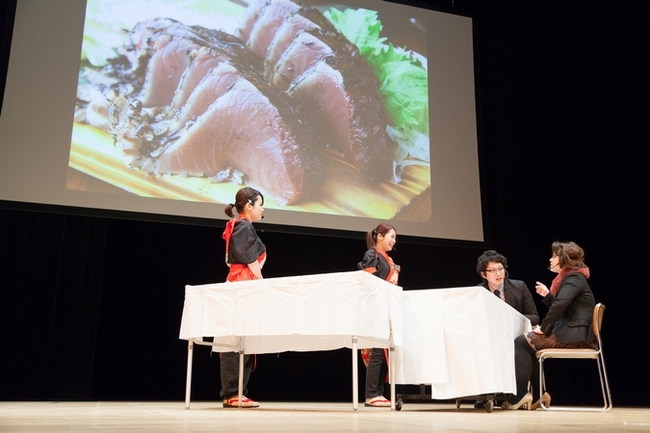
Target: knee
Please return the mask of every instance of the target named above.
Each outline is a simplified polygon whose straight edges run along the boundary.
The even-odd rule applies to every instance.
[[[532,349],[527,339],[525,334],[522,334],[517,337],[514,341],[515,350],[518,350],[531,352]]]

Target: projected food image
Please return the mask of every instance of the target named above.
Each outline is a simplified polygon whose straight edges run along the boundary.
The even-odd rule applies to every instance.
[[[124,1],[88,0],[87,12],[69,168],[127,192],[148,197],[226,203],[243,184],[254,186],[264,192],[267,208],[326,214],[426,221],[431,208],[417,203],[427,201],[430,182],[427,72],[425,53],[395,45],[380,33],[391,22],[376,11],[288,0],[214,1]],[[69,176],[68,189],[79,189],[79,176]]]

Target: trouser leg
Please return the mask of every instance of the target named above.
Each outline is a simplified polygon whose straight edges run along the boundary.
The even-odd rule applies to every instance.
[[[533,363],[534,352],[531,353],[532,349],[528,343],[524,335],[520,335],[515,340],[515,367],[516,379],[517,393],[511,401],[516,402],[520,401],[528,391],[528,384],[531,377],[534,361]],[[535,384],[533,383],[533,389]]]
[[[239,354],[235,352],[227,352],[221,353],[220,368],[221,383],[222,387],[220,393],[221,398],[225,399],[237,396],[239,391],[238,387],[239,381]],[[247,393],[247,385],[254,363],[254,355],[244,355],[243,395]]]
[[[380,348],[373,348],[368,362],[366,374],[365,398],[372,398],[384,395],[385,380],[388,369],[385,357],[384,350]]]

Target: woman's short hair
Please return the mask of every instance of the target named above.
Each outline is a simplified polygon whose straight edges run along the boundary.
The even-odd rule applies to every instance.
[[[479,257],[477,261],[477,265],[476,269],[478,274],[482,277],[482,273],[486,271],[487,267],[490,262],[501,263],[506,269],[508,265],[507,258],[501,254],[494,250],[487,250]]]
[[[558,263],[561,269],[577,269],[586,267],[584,260],[584,250],[577,244],[571,241],[567,242],[555,241],[552,245],[552,253],[558,257]]]

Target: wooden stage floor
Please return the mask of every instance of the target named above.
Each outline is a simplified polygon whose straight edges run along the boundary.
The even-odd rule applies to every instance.
[[[184,432],[347,432],[445,432],[532,432],[537,433],[554,432],[650,432],[650,408],[614,408],[606,413],[527,411],[506,411],[496,407],[491,414],[466,404],[457,409],[454,404],[405,403],[401,412],[388,409],[360,407],[355,414],[350,403],[264,402],[256,409],[224,409],[216,402],[192,402],[190,410],[185,410],[183,401],[173,402],[0,402],[0,432],[155,432],[159,433]]]

